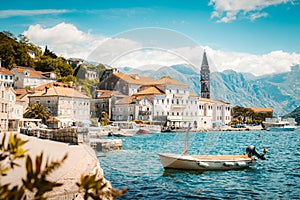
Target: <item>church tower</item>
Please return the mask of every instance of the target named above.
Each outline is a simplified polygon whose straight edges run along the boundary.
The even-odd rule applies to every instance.
[[[210,98],[210,72],[205,50],[204,51],[203,58],[200,73],[200,79],[201,93],[201,97],[204,98]]]

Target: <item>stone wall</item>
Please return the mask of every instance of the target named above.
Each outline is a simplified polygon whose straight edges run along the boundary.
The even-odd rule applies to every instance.
[[[78,135],[77,128],[72,128],[52,129],[40,129],[42,128],[27,129],[21,128],[20,131],[20,133],[30,136],[34,136],[43,139],[48,139],[56,141],[74,144],[78,144]]]

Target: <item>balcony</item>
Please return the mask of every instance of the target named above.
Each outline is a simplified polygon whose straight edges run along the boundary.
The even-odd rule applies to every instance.
[[[147,116],[151,115],[151,111],[139,111],[139,115],[142,116]]]

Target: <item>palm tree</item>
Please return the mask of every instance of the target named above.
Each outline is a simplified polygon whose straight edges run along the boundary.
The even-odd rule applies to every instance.
[[[48,108],[40,104],[32,104],[26,108],[26,112],[24,113],[24,117],[26,118],[41,119],[42,121],[42,123],[46,123],[47,119],[49,119],[51,116],[51,114]]]

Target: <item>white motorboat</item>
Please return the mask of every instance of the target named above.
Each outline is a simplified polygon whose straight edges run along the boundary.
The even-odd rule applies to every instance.
[[[159,154],[160,159],[164,168],[182,169],[189,170],[220,170],[241,169],[246,168],[255,164],[257,159],[253,156],[249,157],[248,155],[207,155],[201,156],[197,155],[163,154]]]
[[[297,129],[297,128],[296,124],[295,119],[291,118],[286,119],[276,118],[266,118],[266,121],[263,122],[264,128],[268,131],[293,131]]]
[[[128,135],[135,135],[138,130],[138,129],[135,122],[123,121],[114,121],[112,124],[113,127],[117,127],[118,129],[118,130],[123,132],[123,134]]]
[[[194,170],[226,170],[241,169],[249,167],[255,164],[258,158],[265,160],[264,154],[259,154],[255,151],[255,147],[251,145],[248,146],[245,154],[237,155],[188,155],[188,130],[186,133],[185,145],[185,149],[183,154],[172,154],[160,153],[158,154],[160,158],[162,164],[165,169],[171,168],[175,169]]]

